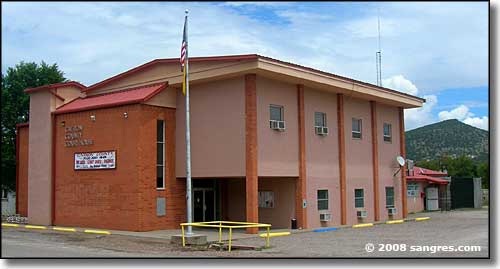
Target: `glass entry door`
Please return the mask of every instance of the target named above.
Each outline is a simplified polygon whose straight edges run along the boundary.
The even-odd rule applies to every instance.
[[[193,188],[193,221],[196,222],[212,221],[215,220],[215,193],[213,188]]]

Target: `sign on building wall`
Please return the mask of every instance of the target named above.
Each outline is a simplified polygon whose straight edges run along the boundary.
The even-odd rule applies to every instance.
[[[102,152],[93,152],[75,153],[74,158],[74,170],[82,170],[105,169],[112,169],[116,168],[116,151],[104,151]]]
[[[270,191],[259,191],[258,194],[258,200],[259,208],[274,208],[274,192]]]

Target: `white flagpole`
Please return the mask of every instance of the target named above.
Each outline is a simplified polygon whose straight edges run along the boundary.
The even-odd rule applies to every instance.
[[[186,191],[187,213],[187,222],[192,224],[192,192],[191,169],[191,156],[190,133],[190,113],[189,90],[189,64],[188,49],[189,45],[188,40],[188,25],[187,20],[188,14],[188,10],[185,10],[186,18],[185,22],[186,26],[186,53],[185,57],[186,79],[186,92],[185,96],[186,110]],[[191,226],[188,226],[186,234],[191,235],[193,234]]]

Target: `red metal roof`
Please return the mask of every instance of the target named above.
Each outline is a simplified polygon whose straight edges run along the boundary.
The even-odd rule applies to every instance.
[[[431,183],[442,184],[447,184],[450,182],[446,180],[440,178],[423,175],[416,175],[414,176],[407,176],[407,181],[427,181]]]
[[[445,176],[447,176],[449,175],[445,172],[440,171],[436,171],[428,169],[415,166],[413,168],[413,175],[418,175],[437,176],[441,177]]]
[[[159,84],[153,84],[120,91],[91,96],[84,98],[78,98],[58,108],[54,113],[58,114],[89,110],[93,109],[117,106],[144,102],[148,100],[166,88],[167,88],[168,83],[161,83]]]

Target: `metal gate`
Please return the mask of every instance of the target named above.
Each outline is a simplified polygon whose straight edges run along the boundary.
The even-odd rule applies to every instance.
[[[474,208],[474,182],[472,178],[452,178],[450,187],[451,191],[452,209],[461,208]]]

